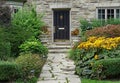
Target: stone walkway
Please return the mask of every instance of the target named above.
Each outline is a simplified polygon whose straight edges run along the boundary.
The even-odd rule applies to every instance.
[[[81,83],[80,78],[76,75],[74,75],[75,70],[74,72],[75,67],[74,62],[70,60],[67,58],[66,59],[67,55],[66,53],[54,53],[52,54],[48,54],[48,59],[45,65],[44,66],[38,82],[36,83]]]

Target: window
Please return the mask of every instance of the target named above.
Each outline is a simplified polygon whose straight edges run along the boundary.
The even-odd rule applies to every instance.
[[[98,19],[105,19],[105,9],[99,9],[98,12]]]
[[[114,9],[107,9],[107,19],[114,18]]]
[[[18,11],[17,7],[16,9],[13,10],[14,13],[17,13]]]
[[[105,19],[116,18],[120,18],[120,8],[97,8],[97,18],[100,19],[104,19],[107,20]]]
[[[116,18],[120,18],[120,9],[116,9]]]
[[[11,5],[10,8],[11,6],[11,10],[13,14],[18,12],[19,9],[22,9],[22,6]]]

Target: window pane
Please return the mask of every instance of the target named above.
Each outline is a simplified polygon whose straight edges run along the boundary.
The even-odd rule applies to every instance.
[[[116,9],[116,18],[120,18],[120,9]]]
[[[105,19],[105,9],[98,9],[98,19]]]
[[[107,19],[114,18],[114,9],[107,9]]]
[[[17,13],[18,11],[18,9],[14,9],[14,13]]]

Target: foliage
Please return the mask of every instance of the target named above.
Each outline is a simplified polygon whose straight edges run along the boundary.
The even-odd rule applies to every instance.
[[[0,59],[3,60],[7,60],[8,58],[9,56],[10,58],[11,50],[11,45],[9,41],[7,41],[7,35],[9,35],[5,32],[5,28],[1,27],[3,28],[0,27]]]
[[[95,62],[92,67],[93,71],[94,78],[95,77],[98,79],[111,78],[118,77],[120,74],[120,58],[116,58],[112,59],[106,59],[100,60]]]
[[[88,30],[92,28],[90,23],[88,23],[90,22],[85,19],[81,19],[80,22],[80,27],[82,31],[84,31]]]
[[[89,38],[88,38],[86,42],[83,42],[79,43],[78,47],[72,50],[73,52],[72,54],[71,52],[72,59],[74,59],[76,67],[76,73],[82,77],[89,78],[96,78],[93,75],[92,66],[95,62],[100,60],[103,59],[118,58],[120,57],[120,51],[119,53],[120,47],[120,40],[119,40],[120,38],[118,37],[113,38],[97,37],[91,37]],[[79,49],[78,51],[77,49],[78,49]],[[76,53],[76,49],[77,51]]]
[[[42,20],[42,15],[37,15],[35,8],[36,7],[31,6],[27,7],[26,5],[25,7],[21,9],[16,13],[14,15],[12,21],[12,25],[16,27],[16,28],[20,28],[19,27],[24,29],[26,31],[30,30],[31,31],[34,33],[34,36],[38,36],[40,33],[40,29],[44,24],[44,22]]]
[[[76,57],[77,59],[80,53],[80,50],[78,49],[73,49],[75,50],[70,50],[69,54],[69,58],[73,60],[76,60]]]
[[[120,33],[120,25],[105,25],[107,26],[97,28],[90,30],[86,31],[86,33],[84,33],[88,36],[86,37],[95,36],[101,37],[99,36],[112,37],[119,37],[120,35],[119,31]]]
[[[9,42],[0,42],[0,60],[6,60],[10,57],[11,51],[11,46]]]
[[[119,18],[115,19],[113,18],[111,18],[107,20],[106,23],[107,24],[117,25],[120,24],[120,19]]]
[[[48,49],[44,46],[43,46],[39,40],[33,37],[31,38],[22,44],[21,44],[19,48],[20,48],[21,52],[26,52],[37,53],[41,55],[42,56],[46,57],[48,53]]]
[[[7,41],[9,41],[11,45],[11,50],[12,54],[10,54],[14,57],[17,57],[18,56],[20,51],[19,50],[19,46],[28,39],[32,37],[30,36],[33,36],[33,34],[30,30],[26,31],[22,28],[20,27],[9,27],[11,28],[7,28],[6,31],[7,33],[8,31],[9,36],[8,34],[7,38],[8,36]]]
[[[15,80],[15,83],[37,83],[38,78],[33,76],[34,77],[32,77],[29,79],[28,80],[20,79]]]
[[[23,43],[28,39],[32,37],[33,36],[37,37],[38,34],[39,36],[40,31],[40,27],[44,24],[42,20],[40,19],[42,19],[42,15],[37,15],[34,7],[33,6],[27,7],[29,6],[26,6],[24,7],[16,13],[14,14],[12,18],[11,23],[12,26],[8,27],[10,28],[6,28],[6,32],[9,33],[7,41],[8,40],[11,44],[11,48],[12,56],[17,57],[19,55],[20,51],[19,46]]]
[[[80,27],[82,31],[85,31],[90,30],[95,28],[102,27],[108,25],[116,25],[120,24],[120,19],[114,19],[110,18],[112,19],[103,20],[95,19],[91,19],[93,20],[89,21],[85,19],[81,19],[80,22]]]
[[[92,29],[98,27],[105,26],[106,24],[105,20],[93,19],[91,22]]]
[[[120,83],[120,81],[116,81],[118,80],[114,81],[116,80],[113,81],[103,80],[97,80],[85,79],[81,78],[83,79],[81,79],[82,83]]]
[[[34,54],[28,53],[30,54],[22,54],[14,61],[21,66],[22,66],[22,70],[24,77],[24,79],[31,79],[32,75],[34,74],[35,77],[38,77],[44,64],[46,59],[39,57],[39,55],[38,54]]]
[[[111,73],[110,71],[115,68],[108,67],[107,71],[106,69],[107,74],[103,75],[102,75],[104,72],[104,67],[102,72],[101,70],[100,72],[97,68],[95,72],[93,70],[93,66],[97,61],[104,60],[105,64],[108,64],[110,65],[114,64],[114,61],[115,59],[120,58],[120,34],[119,36],[120,29],[120,25],[116,25],[119,24],[120,24],[120,20],[118,19],[110,19],[103,21],[105,20],[95,20],[87,21],[85,18],[83,21],[82,19],[81,25],[84,25],[80,27],[82,31],[81,30],[81,35],[82,37],[80,42],[78,42],[78,45],[73,47],[71,52],[70,54],[70,58],[72,58],[75,62],[76,67],[75,69],[77,74],[81,77],[86,78],[101,79],[105,77],[116,77],[119,75],[115,73],[117,72],[116,71]],[[109,61],[107,60],[115,58],[114,60],[111,60],[110,64],[108,63]],[[97,73],[99,72],[99,74],[96,75],[96,71]],[[89,29],[86,27],[90,27]],[[116,62],[115,62],[116,64],[118,63]],[[91,29],[93,30],[88,30]],[[113,61],[113,63],[111,62]],[[102,77],[99,77],[100,76]]]
[[[87,41],[85,42],[80,43],[80,46],[79,44],[78,48],[82,49],[80,48],[88,50],[89,49],[93,48],[96,49],[94,48],[105,49],[110,50],[117,47],[119,44],[120,46],[120,37],[111,38],[99,37],[89,37]]]
[[[22,76],[21,71],[21,67],[19,66],[15,63],[11,62],[7,62],[1,61],[0,64],[0,81],[5,81],[5,80],[9,81],[13,80],[12,81],[17,79],[18,78]]]

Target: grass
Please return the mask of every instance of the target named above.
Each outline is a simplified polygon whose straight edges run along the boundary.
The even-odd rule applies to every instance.
[[[106,81],[94,80],[86,79],[82,79],[82,83],[120,83],[120,81]]]

